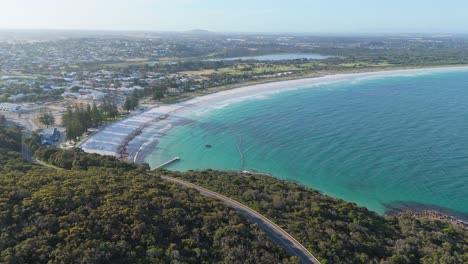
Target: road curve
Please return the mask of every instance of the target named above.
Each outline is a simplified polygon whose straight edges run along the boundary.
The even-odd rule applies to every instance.
[[[301,263],[321,264],[319,260],[312,255],[304,246],[288,233],[280,227],[264,216],[249,207],[221,194],[209,190],[205,188],[183,180],[176,178],[165,176],[159,176],[163,179],[183,186],[196,189],[203,195],[211,197],[221,201],[237,210],[245,216],[260,226],[270,237],[273,241],[284,248],[290,255],[297,256],[301,261]]]
[[[203,195],[211,197],[221,201],[237,210],[252,221],[258,224],[270,237],[274,242],[284,248],[288,254],[298,257],[303,264],[321,264],[319,260],[314,257],[305,247],[287,232],[267,218],[254,210],[230,198],[218,193],[209,190],[205,188],[183,180],[171,177],[159,175],[162,179],[187,187],[195,189],[199,191]],[[62,169],[46,163],[42,161],[35,159],[35,163],[49,168],[62,170]]]

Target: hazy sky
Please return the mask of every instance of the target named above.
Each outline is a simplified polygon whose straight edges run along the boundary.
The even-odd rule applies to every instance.
[[[166,31],[200,29],[229,32],[319,32],[341,33],[352,32],[364,33],[380,32],[384,33],[409,32],[435,32],[468,33],[468,0],[292,0],[0,0],[0,29],[73,29],[138,30],[162,30]]]

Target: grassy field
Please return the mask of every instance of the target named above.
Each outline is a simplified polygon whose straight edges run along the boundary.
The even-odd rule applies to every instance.
[[[221,70],[215,71],[221,74],[227,74],[235,76],[250,74],[248,75],[256,74],[260,75],[265,74],[285,72],[308,72],[312,71],[318,67],[325,66],[324,62],[306,62],[308,63],[296,64],[289,64],[279,65],[266,63],[246,64],[242,64],[227,68],[219,69]],[[391,67],[396,66],[385,62],[383,63],[354,62],[356,63],[347,63],[339,64],[337,68],[360,68],[369,69],[367,68]]]
[[[183,74],[193,76],[198,76],[209,75],[217,72],[216,70],[212,69],[200,69],[202,70],[194,71],[185,71],[179,72],[179,74]]]
[[[273,64],[263,63],[257,63],[255,64],[241,64],[231,67],[219,69],[218,72],[221,74],[227,74],[236,76],[240,75],[251,74],[263,74],[285,72],[293,71],[291,72],[307,70],[313,68],[317,63],[292,64],[277,65]]]
[[[126,68],[130,66],[137,65],[143,65],[149,63],[146,61],[124,61],[126,62],[111,63],[107,64],[103,64],[95,67],[90,67],[96,69],[105,68],[109,69],[110,68],[117,69],[122,68]]]
[[[129,63],[136,62],[147,62],[148,60],[149,59],[141,58],[130,58],[125,61],[127,62],[131,62]]]
[[[346,63],[340,64],[337,66],[344,67],[352,68],[359,67],[388,67],[395,66],[386,62],[381,63],[377,63],[359,62],[355,62],[353,63]]]
[[[285,72],[308,72],[312,71],[318,67],[325,66],[324,62],[306,62],[308,63],[296,64],[289,64],[279,65],[267,63],[245,64],[239,64],[235,66],[231,67],[225,68],[220,69],[216,72],[220,74],[227,74],[237,76],[248,74],[248,75],[257,74],[259,75],[264,74],[276,73]],[[378,63],[358,62],[353,63],[345,63],[337,65],[338,67],[345,68],[366,68],[391,67],[395,65],[387,63]]]
[[[319,62],[307,62],[309,63],[297,64],[291,64],[279,65],[267,63],[237,64],[235,66],[218,69],[204,69],[193,71],[183,71],[178,73],[194,76],[200,76],[214,74],[225,74],[233,76],[252,75],[257,75],[274,73],[287,72],[309,71],[310,70],[317,66],[322,66],[323,64]]]

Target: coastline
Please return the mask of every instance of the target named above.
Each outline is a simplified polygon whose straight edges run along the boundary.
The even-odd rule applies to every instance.
[[[447,222],[457,226],[468,230],[468,223],[462,220],[460,220],[450,215],[436,211],[428,210],[418,211],[420,210],[404,210],[406,211],[401,211],[395,214],[390,214],[386,213],[386,215],[392,215],[409,216],[415,218],[423,218],[441,221],[443,222]]]
[[[179,103],[156,106],[142,113],[131,116],[124,120],[117,122],[93,135],[106,139],[102,141],[91,139],[92,143],[100,148],[96,152],[101,154],[119,156],[123,148],[126,154],[125,158],[132,162],[140,163],[144,162],[147,155],[154,151],[160,138],[164,137],[169,130],[176,126],[189,124],[201,116],[208,112],[217,110],[235,103],[239,103],[248,100],[262,99],[273,94],[300,89],[308,89],[323,85],[346,82],[358,82],[362,80],[375,79],[397,76],[411,76],[443,72],[462,71],[468,71],[468,66],[461,67],[446,67],[382,71],[358,73],[328,75],[320,77],[298,79],[244,86],[238,88],[210,94]],[[407,211],[417,213],[419,208],[406,208],[407,210],[401,210],[395,213],[401,213]],[[441,213],[437,210],[440,215],[447,216],[456,219],[450,214]],[[106,153],[100,153],[101,150],[111,150]],[[88,152],[95,152],[91,149],[83,149]],[[107,137],[118,137],[113,139]],[[384,214],[392,214],[387,212]]]
[[[219,91],[195,97],[186,101],[169,104],[156,105],[147,110],[111,124],[91,136],[79,146],[86,152],[115,156],[122,159],[126,159],[131,162],[142,163],[147,155],[149,146],[155,146],[158,140],[175,126],[192,122],[192,117],[200,116],[208,112],[223,108],[232,104],[250,100],[261,99],[277,93],[301,89],[308,89],[323,85],[338,83],[346,81],[357,81],[396,76],[409,76],[439,72],[463,71],[468,70],[468,65],[463,66],[448,66],[421,68],[399,69],[371,71],[352,73],[341,73],[310,77],[303,77],[296,79],[282,80],[249,85],[244,85],[234,88]]]
[[[468,214],[438,206],[434,205],[426,204],[418,202],[398,201],[393,202],[384,204],[386,208],[385,215],[411,215],[415,217],[423,217],[445,221],[461,226],[468,229]]]

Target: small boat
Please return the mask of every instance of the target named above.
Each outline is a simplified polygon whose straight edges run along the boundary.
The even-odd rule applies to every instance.
[[[207,148],[211,148],[213,146],[210,144],[206,144],[205,147]]]

